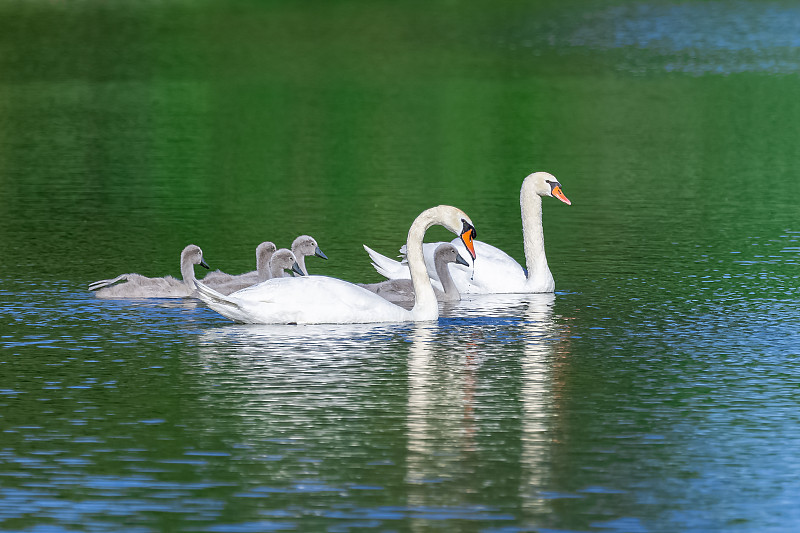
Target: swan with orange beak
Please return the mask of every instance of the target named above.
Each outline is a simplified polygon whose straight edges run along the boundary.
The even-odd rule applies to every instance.
[[[542,197],[553,197],[568,205],[572,204],[563,191],[562,185],[553,175],[546,172],[536,172],[527,176],[523,181],[520,192],[525,268],[503,250],[484,242],[475,240],[475,235],[462,232],[461,237],[452,241],[455,246],[465,246],[473,258],[473,265],[469,268],[451,264],[450,270],[454,283],[461,294],[518,293],[545,293],[554,291],[555,283],[546,260],[542,223]],[[390,279],[410,278],[409,270],[404,261],[396,261],[378,253],[364,245],[378,273]],[[425,243],[424,248],[426,266],[433,282],[438,283],[433,257],[435,250],[439,243]],[[476,252],[481,260],[474,261]],[[405,249],[401,249],[401,253],[405,254]]]

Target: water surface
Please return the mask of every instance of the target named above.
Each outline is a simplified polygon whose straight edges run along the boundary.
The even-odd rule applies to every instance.
[[[88,0],[76,3],[6,2],[0,9],[0,428],[0,529],[16,531],[792,531],[797,529],[800,351],[798,184],[797,7],[788,2],[583,2],[435,3],[145,2],[114,5]],[[443,202],[468,211],[481,237],[523,260],[518,197],[521,180],[534,169],[554,172],[574,205],[544,199],[545,241],[557,294],[473,297],[443,306],[435,323],[337,326],[238,326],[192,300],[98,301],[85,289],[88,282],[127,272],[178,275],[178,255],[187,243],[200,244],[211,267],[235,273],[253,269],[255,245],[266,239],[285,247],[301,232],[313,235],[331,260],[308,259],[309,271],[356,281],[377,281],[361,243],[393,256],[416,213]],[[449,237],[435,228],[431,241]]]

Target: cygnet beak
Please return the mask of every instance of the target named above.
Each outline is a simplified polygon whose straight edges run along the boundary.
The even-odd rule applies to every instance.
[[[318,246],[315,249],[315,254],[316,256],[321,258],[327,260],[328,258],[322,251]]]
[[[205,259],[201,259],[199,265],[205,268],[206,269],[210,269],[209,265],[203,260]]]
[[[457,253],[455,262],[458,264],[460,264],[469,267],[469,265],[467,261],[459,254],[458,255]]]
[[[292,266],[291,270],[300,276],[304,276],[306,275],[303,271],[300,266],[297,262],[294,262]]]

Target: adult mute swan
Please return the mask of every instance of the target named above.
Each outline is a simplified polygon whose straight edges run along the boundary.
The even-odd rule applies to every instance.
[[[450,243],[442,243],[436,249],[434,255],[435,270],[440,281],[442,289],[434,285],[434,291],[438,301],[460,301],[460,295],[454,283],[448,267],[452,263],[457,263],[469,267],[468,263],[463,259],[454,245]],[[369,284],[357,284],[392,302],[414,302],[413,282],[409,279],[390,279],[382,282]]]
[[[298,264],[303,273],[302,275],[309,275],[305,265],[305,257],[313,255],[321,258],[327,260],[327,256],[322,252],[314,238],[308,235],[301,235],[294,240],[291,246],[291,250],[295,256]],[[294,275],[300,275],[295,272]]]
[[[522,183],[520,194],[523,236],[523,245],[527,269],[523,268],[519,263],[502,250],[478,240],[474,244],[476,253],[481,257],[481,261],[473,261],[473,268],[454,267],[450,269],[455,285],[460,293],[484,294],[493,293],[542,293],[554,291],[555,283],[546,261],[542,224],[542,197],[554,197],[567,204],[572,204],[562,191],[562,186],[555,177],[546,172],[536,172],[527,176]],[[377,272],[390,279],[410,278],[408,267],[405,263],[391,259],[367,248]],[[425,262],[429,273],[434,280],[438,280],[432,255],[439,243],[427,243],[424,247]],[[457,245],[458,241],[454,239],[453,244]]]
[[[426,230],[436,223],[459,235],[474,261],[475,257],[473,243],[475,229],[470,219],[463,211],[451,206],[438,206],[422,212],[414,221],[409,230],[407,239],[408,259],[410,274],[416,298],[415,304],[411,310],[404,309],[359,286],[339,279],[322,276],[307,276],[291,278],[275,278],[226,296],[205,286],[201,281],[195,281],[199,298],[215,311],[237,322],[270,324],[277,323],[309,324],[314,323],[356,323],[434,320],[438,318],[438,306],[435,294],[425,267],[422,242]]]
[[[99,298],[179,298],[193,296],[195,291],[194,282],[196,280],[194,272],[194,265],[199,265],[205,268],[209,269],[203,258],[202,250],[198,246],[191,244],[183,249],[180,260],[182,281],[170,276],[152,278],[133,273],[120,275],[112,279],[97,281],[89,285],[89,290],[96,291],[95,296]],[[115,284],[120,281],[126,282],[116,285]]]

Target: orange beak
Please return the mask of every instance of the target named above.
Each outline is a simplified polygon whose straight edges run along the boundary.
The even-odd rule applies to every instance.
[[[568,205],[571,205],[571,201],[566,197],[562,191],[560,186],[557,186],[552,189],[552,195]]]
[[[476,258],[476,253],[474,247],[474,243],[475,229],[472,227],[468,227],[460,236],[460,237],[470,254],[474,262]]]

